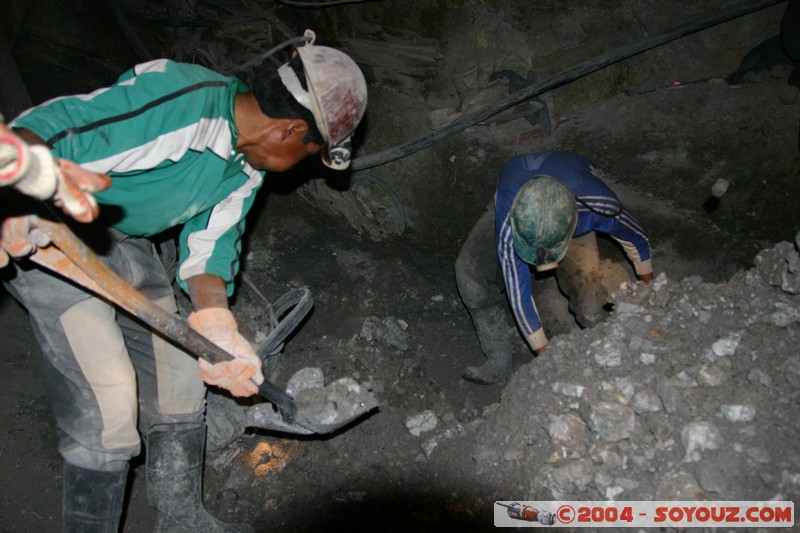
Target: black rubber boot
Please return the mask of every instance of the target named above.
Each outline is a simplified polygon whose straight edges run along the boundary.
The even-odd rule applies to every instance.
[[[195,428],[166,432],[156,432],[146,436],[146,461],[147,493],[150,504],[159,511],[154,532],[185,533],[249,533],[254,530],[248,525],[223,523],[204,510],[202,495],[202,477],[204,460],[205,426]]]
[[[483,352],[488,361],[480,367],[471,366],[466,368],[463,378],[473,383],[486,385],[495,383],[510,376],[512,364],[511,345],[503,307],[499,304],[488,308],[469,310]]]
[[[62,514],[64,533],[117,533],[124,499],[128,469],[128,464],[121,472],[107,472],[84,469],[65,463],[63,470],[63,487]]]

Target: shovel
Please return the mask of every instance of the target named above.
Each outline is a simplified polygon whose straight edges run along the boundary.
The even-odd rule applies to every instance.
[[[32,216],[31,221],[32,227],[46,234],[53,246],[40,248],[30,257],[36,263],[81,285],[130,313],[195,357],[201,357],[212,364],[232,360],[232,356],[195,331],[180,317],[165,311],[143,296],[109,268],[64,224]],[[267,378],[258,388],[260,395],[274,404],[277,412],[270,405],[262,404],[248,415],[248,426],[304,434],[325,434],[333,432],[349,424],[377,407],[378,403],[371,391],[349,379],[333,381],[330,385],[298,392],[296,401]],[[269,337],[262,345],[259,355],[264,359],[274,347]],[[275,328],[281,332],[285,328]]]

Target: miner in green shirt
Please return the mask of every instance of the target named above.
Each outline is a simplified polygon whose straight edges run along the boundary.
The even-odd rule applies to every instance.
[[[366,82],[353,60],[338,50],[308,43],[279,69],[257,72],[251,87],[197,65],[158,60],[135,66],[111,86],[87,94],[57,98],[26,111],[9,124],[27,143],[48,145],[55,157],[71,160],[90,172],[109,175],[112,185],[96,195],[102,221],[109,229],[112,245],[102,252],[104,261],[153,302],[172,313],[178,311],[170,281],[148,238],[180,227],[177,282],[190,296],[194,309],[189,318],[190,326],[234,356],[234,360],[213,365],[193,358],[100,299],[23,259],[12,263],[3,280],[8,291],[27,309],[43,353],[48,399],[56,420],[59,450],[64,459],[64,527],[66,531],[117,531],[130,460],[141,452],[141,436],[146,444],[148,498],[159,511],[156,531],[248,531],[248,526],[221,523],[203,509],[201,483],[203,465],[205,384],[220,386],[241,397],[254,395],[263,379],[260,359],[240,333],[227,304],[238,269],[245,218],[267,173],[284,171],[317,152],[330,168],[346,169],[350,158],[350,138],[366,108]]]

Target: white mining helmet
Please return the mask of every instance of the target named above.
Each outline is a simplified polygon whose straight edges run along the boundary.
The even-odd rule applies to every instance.
[[[310,39],[305,45],[298,48],[297,52],[302,62],[307,84],[308,91],[304,90],[297,76],[288,64],[282,65],[278,70],[282,82],[298,103],[312,112],[317,126],[324,139],[326,144],[321,153],[324,165],[337,170],[343,170],[349,167],[351,154],[351,136],[365,113],[367,101],[367,87],[363,74],[355,62],[341,51],[328,47],[314,45],[315,35],[313,31],[307,29],[303,35]]]

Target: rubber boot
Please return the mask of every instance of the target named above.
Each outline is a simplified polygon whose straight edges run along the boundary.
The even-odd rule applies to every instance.
[[[146,463],[147,493],[150,504],[159,511],[154,531],[174,533],[249,533],[254,530],[247,524],[231,524],[220,521],[207,512],[203,506],[202,493],[202,479],[204,460],[205,426],[168,432],[155,432],[146,437]]]
[[[511,345],[503,307],[499,304],[488,308],[476,309],[470,311],[474,327],[478,336],[482,350],[488,361],[479,367],[471,366],[466,368],[463,378],[468,381],[478,384],[493,384],[508,377],[511,372]]]
[[[123,506],[128,470],[128,464],[121,472],[108,472],[84,469],[65,463],[63,470],[63,485],[62,516],[64,533],[117,533]]]

